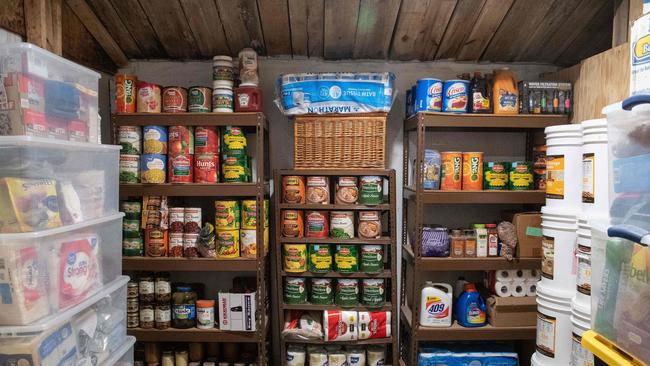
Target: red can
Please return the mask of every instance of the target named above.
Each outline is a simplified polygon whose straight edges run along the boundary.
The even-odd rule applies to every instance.
[[[162,111],[166,113],[182,113],[187,112],[187,89],[177,86],[171,86],[169,87],[165,87],[162,92]]]
[[[190,154],[194,154],[194,138],[193,127],[189,126],[170,126],[168,130],[168,151],[169,155]]]
[[[194,133],[194,138],[195,154],[219,154],[219,135],[217,127],[205,126],[196,126]]]
[[[196,154],[194,163],[195,171],[195,183],[218,183],[219,161],[218,154]]]
[[[181,155],[171,156],[171,154],[168,158],[168,182],[173,183],[192,183],[194,178],[193,175],[193,159],[192,155]]]
[[[263,107],[262,102],[262,97],[261,88],[254,86],[242,86],[235,89],[235,112],[261,112]]]
[[[327,238],[329,234],[329,216],[327,211],[307,211],[305,215],[305,237],[312,238]]]

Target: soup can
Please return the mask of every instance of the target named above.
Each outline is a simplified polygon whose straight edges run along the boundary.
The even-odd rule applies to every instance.
[[[219,160],[217,154],[211,154],[198,154],[194,155],[194,183],[219,183]]]
[[[281,213],[281,231],[283,237],[296,238],[302,238],[304,235],[304,215],[302,210],[283,210]]]
[[[469,102],[469,81],[465,80],[449,80],[444,82],[443,87],[443,105],[442,112],[467,113]]]
[[[140,155],[119,155],[119,177],[120,183],[139,183],[140,179]]]
[[[329,216],[327,211],[307,211],[305,214],[305,236],[311,238],[327,238],[329,234]]]
[[[136,97],[137,91],[136,87],[137,81],[137,76],[128,74],[118,74],[115,76],[116,94],[116,104],[115,113],[132,113],[136,112]]]
[[[442,109],[442,100],[443,84],[441,80],[433,78],[425,78],[417,81],[416,86],[416,92],[414,100],[415,102],[415,112],[440,112]]]
[[[143,154],[167,154],[167,150],[168,136],[167,127],[163,126],[155,126],[152,125],[148,126],[143,126]]]
[[[165,113],[182,113],[187,112],[188,97],[187,96],[187,89],[179,86],[171,86],[163,88],[162,93],[162,111]]]
[[[194,149],[196,154],[204,154],[208,153],[213,154],[218,154],[220,141],[219,140],[219,133],[217,127],[209,126],[196,126],[194,132]]]
[[[466,152],[462,154],[463,156],[462,181],[462,190],[472,190],[474,191],[483,189],[483,152]]]
[[[159,85],[142,81],[137,82],[137,112],[142,113],[161,113],[161,89]]]
[[[177,155],[175,156],[168,156],[168,182],[173,183],[193,183],[193,155]]]
[[[217,248],[217,256],[220,258],[236,258],[240,256],[240,234],[239,230],[217,230],[217,239],[218,243]]]
[[[462,190],[462,152],[448,152],[441,152],[441,179],[440,190]]]
[[[131,155],[138,155],[142,153],[141,144],[142,146],[142,131],[141,127],[137,126],[118,126],[118,143],[123,148],[120,150],[120,154]]]
[[[508,163],[502,162],[484,162],[484,190],[508,190],[509,182],[509,170]]]
[[[534,180],[532,166],[530,162],[521,161],[511,162],[509,173],[509,190],[532,190],[534,186]]]
[[[194,86],[189,88],[188,95],[188,111],[195,113],[204,113],[212,111],[212,88],[208,87],[198,86]]]
[[[168,151],[169,155],[190,154],[194,154],[194,134],[193,127],[189,126],[170,126],[168,130]]]
[[[141,183],[165,183],[166,179],[167,156],[162,154],[145,154],[141,156],[140,171]]]

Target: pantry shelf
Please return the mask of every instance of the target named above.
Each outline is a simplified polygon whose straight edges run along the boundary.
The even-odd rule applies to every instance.
[[[281,273],[281,277],[308,277],[331,278],[391,278],[392,274],[391,270],[385,270],[378,273],[365,273],[361,272],[353,273],[342,273],[331,271],[333,272],[319,273],[306,272],[298,273],[291,273],[283,271]]]
[[[355,306],[345,307],[337,305],[325,305],[303,304],[291,304],[281,303],[280,305],[282,309],[287,310],[302,310],[313,311],[334,310],[357,311],[366,311],[370,312],[377,311],[393,311],[391,303],[387,302],[384,306],[372,307],[360,305]]]
[[[288,343],[303,344],[333,345],[342,344],[354,346],[369,345],[373,345],[392,344],[392,338],[367,339],[363,340],[357,340],[335,341],[327,341],[320,339],[307,340],[303,339],[296,339],[284,337],[284,341]]]
[[[419,270],[431,272],[440,271],[483,271],[509,269],[537,269],[541,268],[541,258],[515,258],[511,261],[501,257],[491,258],[489,257],[477,258],[429,257],[416,259]],[[403,257],[408,259],[409,261],[413,261],[412,251],[407,251],[403,246],[403,250],[406,252]]]
[[[425,204],[526,204],[545,204],[545,192],[538,190],[531,190],[529,191],[423,191],[420,195],[421,202]],[[410,187],[404,187],[404,198],[416,200],[416,192],[414,188]]]
[[[217,329],[200,329],[196,328],[186,329],[179,329],[169,328],[164,330],[150,329],[132,328],[127,330],[128,334],[136,337],[138,341],[143,342],[237,342],[256,343],[259,341],[257,332],[236,332]]]
[[[364,245],[368,244],[375,245],[390,245],[391,241],[390,237],[385,236],[378,239],[369,239],[357,238],[345,239],[327,238],[323,239],[317,238],[279,238],[280,243],[321,244],[355,244]]]
[[[390,204],[383,204],[371,206],[363,205],[355,205],[333,204],[285,204],[283,203],[279,205],[280,209],[305,210],[362,210],[385,211],[390,210]]]
[[[417,326],[414,332],[415,338],[419,341],[466,341],[507,340],[530,340],[536,338],[536,326],[510,327],[494,327],[489,324],[483,327],[471,328],[462,327],[455,322],[451,327],[441,328],[428,328]]]
[[[114,126],[135,126],[158,125],[168,126],[177,125],[202,126],[220,126],[259,127],[267,128],[266,118],[263,113],[257,112],[238,112],[236,113],[120,113],[112,115]]]
[[[226,197],[236,197],[255,196],[258,192],[258,185],[255,183],[220,183],[212,184],[190,183],[182,184],[165,183],[161,184],[120,184],[120,197],[153,195],[172,196],[184,196],[188,197],[193,196]]]
[[[258,263],[256,259],[246,259],[242,258],[230,259],[194,258],[151,257],[123,257],[122,262],[123,271],[172,271],[195,272],[207,271],[214,272],[254,272],[258,270]]]
[[[390,177],[392,173],[392,170],[378,169],[301,169],[280,169],[276,171],[279,176],[291,175],[318,176],[375,176]]]
[[[470,129],[473,131],[481,130],[502,131],[514,131],[519,130],[542,129],[551,126],[567,124],[569,119],[567,115],[554,115],[536,114],[528,115],[524,114],[512,115],[478,114],[439,113],[433,112],[422,112],[408,118],[405,122],[405,131],[410,131],[417,130],[420,120],[424,128],[429,129],[462,130]]]

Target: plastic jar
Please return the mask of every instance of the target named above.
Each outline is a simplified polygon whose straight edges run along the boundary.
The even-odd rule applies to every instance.
[[[161,366],[174,366],[174,356],[172,351],[163,351],[162,356],[162,362]]]
[[[224,55],[218,56],[213,56],[213,85],[224,86],[232,88],[234,83],[234,79],[233,64],[232,57]]]
[[[215,324],[214,308],[215,304],[215,300],[199,300],[196,302],[197,314],[197,328],[202,329],[210,329],[214,328]]]
[[[233,101],[233,92],[232,88],[228,87],[220,87],[215,85],[212,96],[212,112],[221,112],[230,113],[234,112]]]
[[[182,351],[177,351],[175,354],[175,366],[188,366],[188,352],[184,350]]]
[[[179,329],[186,329],[194,327],[196,322],[196,308],[197,294],[188,286],[179,286],[173,294],[172,299],[172,327]]]

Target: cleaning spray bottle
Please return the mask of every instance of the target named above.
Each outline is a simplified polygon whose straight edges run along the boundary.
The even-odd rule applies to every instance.
[[[448,284],[444,283],[435,283],[427,281],[421,292],[420,317],[420,325],[424,327],[450,327],[452,323],[452,315],[453,293],[452,287]]]
[[[464,288],[464,292],[459,296],[456,305],[456,317],[459,324],[464,327],[480,327],[486,325],[486,307],[485,302],[477,290],[475,284],[471,283],[467,283]]]

